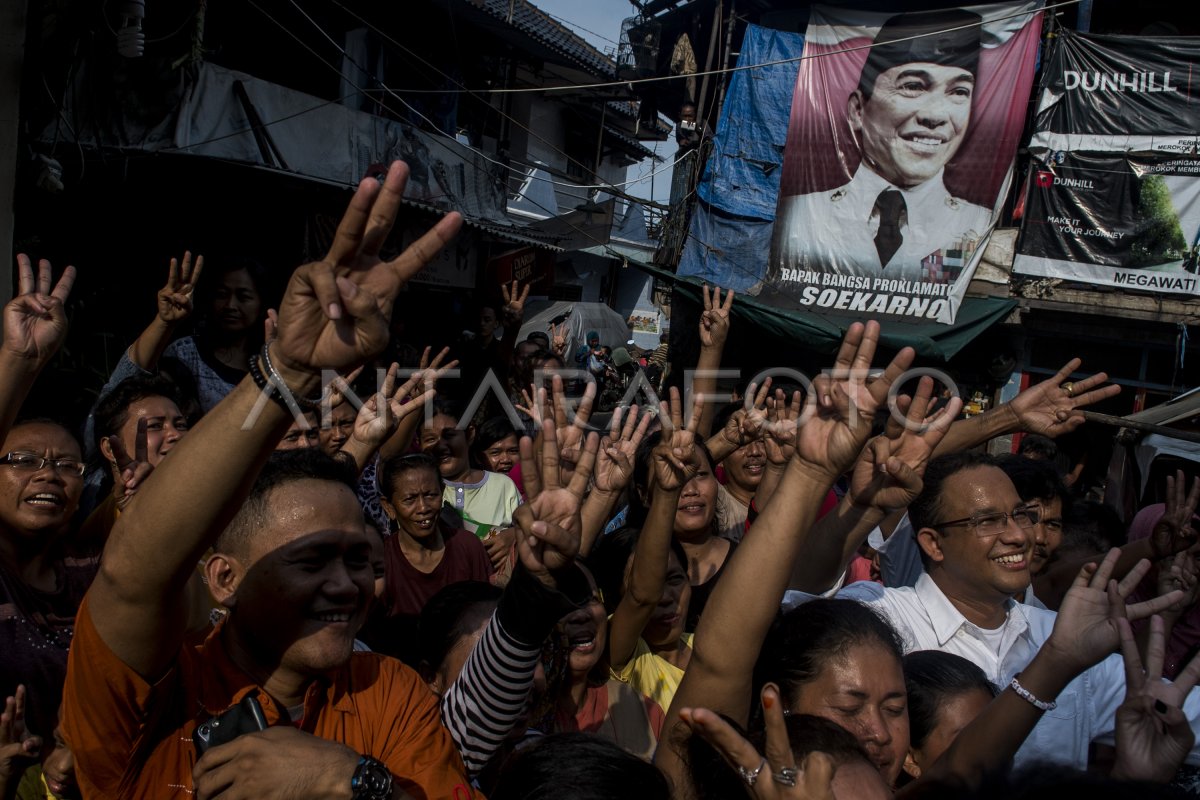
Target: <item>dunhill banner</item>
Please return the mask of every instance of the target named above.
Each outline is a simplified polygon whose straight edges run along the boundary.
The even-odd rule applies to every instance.
[[[1021,235],[1013,272],[1160,293],[1197,295],[1197,255],[1200,231],[1200,37],[1149,38],[1092,36],[1063,32],[1047,58],[1031,151],[1034,160],[1028,182]]]

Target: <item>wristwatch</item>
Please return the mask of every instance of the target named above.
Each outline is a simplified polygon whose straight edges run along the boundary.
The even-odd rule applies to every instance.
[[[379,761],[368,756],[361,756],[352,779],[351,787],[353,800],[392,800],[392,776],[386,766]]]

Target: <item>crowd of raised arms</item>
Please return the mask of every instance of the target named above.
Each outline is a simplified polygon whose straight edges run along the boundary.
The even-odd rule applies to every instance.
[[[613,379],[597,336],[571,353],[562,327],[516,341],[529,289],[513,284],[481,315],[478,335],[444,350],[432,341],[413,370],[392,362],[392,307],[401,288],[454,237],[463,220],[452,212],[391,262],[379,258],[399,208],[408,170],[400,163],[356,189],[325,259],[298,267],[276,304],[256,263],[173,260],[152,321],[123,356],[80,431],[23,406],[37,378],[64,341],[74,272],[18,255],[18,294],[4,309],[0,372],[0,798],[394,799],[707,798],[1170,797],[1199,785],[1200,659],[1190,659],[1200,640],[1194,518],[1200,484],[1168,478],[1163,502],[1140,510],[1128,526],[1112,508],[1079,499],[1076,473],[1052,457],[1056,438],[1083,424],[1082,408],[1119,392],[1102,373],[1079,379],[1079,360],[994,409],[969,418],[927,378],[909,379],[913,349],[877,364],[878,323],[852,324],[826,370],[805,385],[749,384],[732,403],[713,403],[715,379],[663,391],[600,415],[595,383],[552,374],[566,366]],[[704,289],[698,369],[722,364],[734,296]],[[1021,455],[987,456],[989,439],[1023,433]],[[474,393],[489,369],[510,397]],[[670,376],[665,343],[644,362]],[[195,298],[196,334],[179,339]]]

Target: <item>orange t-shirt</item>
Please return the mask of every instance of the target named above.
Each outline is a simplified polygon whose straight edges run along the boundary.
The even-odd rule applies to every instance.
[[[189,798],[193,795],[192,771],[197,758],[191,735],[199,724],[237,704],[247,693],[257,690],[269,726],[287,719],[286,713],[231,661],[222,644],[219,627],[200,647],[184,646],[170,670],[152,686],[121,661],[103,641],[94,626],[86,597],[78,614],[68,662],[62,728],[72,750],[82,796],[123,800]],[[300,730],[340,743],[386,764],[401,788],[416,798],[470,799],[474,797],[460,756],[441,720],[435,698],[414,672],[395,659],[370,653],[354,653],[347,665],[308,687]]]

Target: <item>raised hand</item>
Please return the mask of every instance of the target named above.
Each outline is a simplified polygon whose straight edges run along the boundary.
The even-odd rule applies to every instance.
[[[1110,579],[1121,550],[1113,548],[1099,565],[1089,563],[1083,567],[1063,600],[1046,646],[1051,647],[1079,671],[1088,668],[1115,651],[1121,639],[1119,619],[1136,620],[1158,613],[1182,598],[1182,592],[1176,592],[1127,606],[1125,600],[1151,568],[1149,561],[1142,559],[1120,582]]]
[[[1118,619],[1121,648],[1125,666],[1126,698],[1115,714],[1116,759],[1112,772],[1114,779],[1169,783],[1193,748],[1195,737],[1182,707],[1189,692],[1200,677],[1200,656],[1194,657],[1173,683],[1164,680],[1162,674],[1165,650],[1164,626],[1161,618],[1151,617],[1146,662],[1144,668],[1128,619]]]
[[[336,375],[323,389],[322,409],[331,411],[345,401],[346,396],[351,393],[351,386],[361,373],[364,367],[360,366],[352,370],[345,376]]]
[[[39,368],[48,363],[66,338],[68,326],[64,305],[68,298],[76,276],[74,267],[66,267],[58,282],[52,286],[52,268],[50,262],[44,259],[39,260],[36,276],[29,257],[25,254],[17,254],[19,275],[17,295],[4,307],[3,329],[4,333],[3,349],[15,356],[33,362]]]
[[[694,395],[692,415],[685,425],[682,413],[682,403],[678,388],[670,387],[669,403],[663,402],[663,410],[667,417],[664,421],[661,442],[652,450],[652,463],[654,487],[667,492],[677,492],[699,471],[696,449],[696,430],[700,420],[703,407],[703,397],[699,394]]]
[[[167,283],[157,294],[157,311],[159,319],[168,325],[174,325],[190,316],[193,310],[193,300],[195,289],[198,284],[204,261],[203,256],[197,256],[193,267],[191,252],[186,250],[181,263],[174,258],[169,261],[169,271]]]
[[[867,380],[881,329],[873,320],[865,325],[855,322],[847,331],[832,370],[813,381],[797,436],[795,457],[809,470],[832,481],[848,469],[858,456],[870,433],[875,412],[884,404],[891,386],[911,364],[915,354],[911,347],[902,349],[878,378]]]
[[[569,331],[565,321],[561,325],[550,325],[550,339],[552,351],[561,358],[566,358],[568,335]]]
[[[367,178],[359,186],[342,219],[326,259],[303,266],[294,272],[280,307],[277,338],[271,346],[278,366],[294,373],[310,374],[324,368],[344,370],[362,363],[379,353],[387,343],[392,306],[399,289],[452,240],[461,226],[463,217],[454,211],[444,216],[434,227],[393,260],[385,262],[378,257],[397,214],[408,177],[408,167],[399,161],[393,163],[383,183]]]
[[[1021,431],[1054,437],[1073,431],[1084,422],[1084,416],[1077,410],[1118,394],[1121,388],[1116,385],[1102,386],[1108,379],[1106,373],[1102,372],[1077,382],[1069,382],[1068,377],[1081,366],[1081,360],[1076,358],[1070,361],[1052,377],[1020,393],[1006,405]]]
[[[1164,595],[1176,590],[1183,592],[1183,598],[1162,611],[1165,616],[1170,616],[1174,619],[1197,603],[1200,598],[1200,571],[1191,549],[1178,552],[1168,564],[1165,560],[1160,564],[1157,580],[1157,590],[1159,595]]]
[[[764,756],[719,715],[707,709],[683,709],[679,716],[689,727],[712,745],[748,785],[747,794],[759,800],[835,800],[832,785],[835,769],[833,759],[818,750],[807,755],[802,763],[797,765],[790,745],[780,696],[772,686],[764,687],[761,698],[766,730],[766,752]]]
[[[801,391],[794,391],[789,404],[783,389],[777,389],[774,397],[767,398],[767,418],[764,428],[766,435],[763,439],[768,463],[777,466],[785,466],[794,454],[796,438],[803,405]]]
[[[419,375],[425,392],[436,390],[436,382],[459,365],[459,361],[455,359],[443,364],[450,352],[450,347],[443,347],[435,357],[430,358],[431,347],[426,346],[419,361],[418,370],[414,375]]]
[[[392,363],[379,390],[365,401],[356,416],[352,438],[373,450],[378,448],[394,434],[404,418],[411,414],[420,413],[425,403],[436,391],[424,382],[424,373],[415,372],[406,382],[396,389],[398,364]],[[423,384],[425,389],[418,394],[418,390]]]
[[[572,418],[569,414],[563,380],[560,375],[555,375],[552,380],[553,411],[560,456],[560,467],[564,472],[564,479],[568,480],[583,447],[588,430],[588,425],[596,397],[597,385],[590,381],[586,384],[584,393]]]
[[[1194,479],[1190,488],[1185,497],[1186,482],[1183,470],[1177,470],[1175,476],[1167,476],[1167,485],[1164,513],[1150,534],[1150,542],[1153,552],[1160,557],[1166,557],[1186,549],[1197,542],[1197,530],[1193,527],[1195,510],[1200,499],[1200,477]]]
[[[530,292],[531,284],[527,284],[521,289],[519,281],[513,280],[510,288],[502,283],[503,305],[501,311],[502,321],[505,326],[519,324],[523,318],[525,304]]]
[[[589,435],[571,476],[565,487],[560,469],[559,445],[554,423],[547,419],[543,424],[540,462],[534,459],[532,439],[523,436],[520,442],[522,476],[529,501],[514,511],[514,523],[522,530],[517,539],[517,554],[524,566],[533,576],[552,586],[553,573],[568,566],[578,552],[582,527],[580,511],[596,459],[600,438],[594,433]]]
[[[619,406],[614,410],[608,436],[601,442],[594,474],[594,486],[598,491],[616,493],[626,488],[632,478],[636,451],[647,432],[654,415],[649,413],[639,416],[639,407],[635,404],[627,409]]]
[[[929,413],[933,403],[933,380],[922,376],[915,395],[907,406],[907,413],[903,424],[891,426],[885,434],[876,437],[869,442],[854,466],[849,491],[850,499],[855,505],[872,507],[886,513],[907,507],[923,488],[922,474],[934,450],[961,410],[962,400],[954,397],[945,407]]]
[[[722,429],[721,435],[729,445],[736,449],[763,438],[768,415],[767,403],[769,398],[772,379],[768,377],[761,386],[751,383],[746,394],[753,399],[750,408],[744,407],[733,413]]]
[[[727,338],[730,327],[730,314],[735,294],[733,290],[728,290],[723,303],[721,297],[721,290],[718,286],[713,288],[711,296],[707,284],[702,286],[704,310],[700,316],[699,333],[702,346],[706,348],[723,347]]]
[[[24,717],[26,690],[22,684],[16,688],[15,694],[6,698],[0,717],[0,788],[6,788],[15,792],[17,782],[23,770],[36,759],[41,749],[42,741],[40,737],[28,735],[25,728]]]
[[[277,332],[278,318],[278,312],[274,309],[268,309],[264,322],[264,343],[269,344],[275,340]]]
[[[148,457],[148,436],[147,419],[143,417],[138,420],[135,442],[135,451],[131,457],[118,436],[110,436],[108,440],[116,465],[117,474],[114,478],[114,493],[118,507],[123,509],[131,500],[140,486],[153,471],[154,467],[150,463]]]

